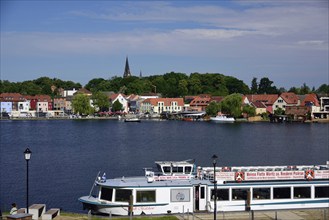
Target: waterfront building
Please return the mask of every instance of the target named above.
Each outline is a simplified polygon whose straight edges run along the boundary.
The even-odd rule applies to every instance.
[[[285,93],[282,93],[273,104],[273,111],[280,108],[284,110],[284,111],[286,110],[286,106],[300,106],[300,101],[298,97],[295,93],[289,92]]]
[[[12,102],[0,102],[0,113],[4,112],[8,113],[11,113],[12,111]]]
[[[189,106],[192,111],[205,111],[211,100],[211,98],[209,97],[202,97],[198,96],[196,97],[191,101]]]
[[[266,107],[266,111],[272,114],[274,113],[274,104],[276,100],[277,100],[279,96],[276,94],[252,94],[250,95],[246,95],[247,99],[248,97],[249,102],[262,102]]]
[[[110,99],[110,101],[112,104],[118,100],[122,105],[123,107],[122,111],[126,113],[128,113],[128,101],[124,95],[124,94],[119,93],[117,94],[112,94],[109,99]]]
[[[261,115],[267,112],[267,110],[266,105],[262,102],[252,102],[251,105],[252,106],[255,108],[256,114],[257,115]]]
[[[25,102],[26,100],[26,98],[22,95],[19,93],[3,93],[1,94],[0,95],[0,102],[10,102],[12,106],[11,109],[13,111],[17,111],[19,110],[19,106],[18,103],[21,102]]]
[[[53,103],[53,110],[63,110],[64,112],[66,105],[65,105],[66,103],[66,99],[64,98],[54,98]]]
[[[18,102],[18,111],[22,112],[26,112],[29,111],[30,107],[30,101],[26,100],[27,101]]]
[[[62,97],[70,97],[74,95],[78,90],[77,91],[74,87],[72,90],[62,90],[61,88],[60,93]]]
[[[184,110],[184,103],[183,98],[151,98],[144,100],[141,104],[140,110],[142,113],[146,113],[146,112],[159,114],[164,113],[169,113],[180,112]]]
[[[30,110],[36,110],[38,112],[47,112],[48,110],[52,110],[52,100],[50,96],[48,95],[34,95],[36,96],[31,96],[28,98],[30,101]]]

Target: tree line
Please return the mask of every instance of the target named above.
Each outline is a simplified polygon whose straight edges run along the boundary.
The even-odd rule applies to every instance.
[[[259,80],[253,77],[250,87],[241,80],[231,76],[227,76],[217,73],[191,73],[189,76],[183,73],[171,72],[163,75],[155,75],[144,77],[139,77],[133,76],[125,78],[119,77],[113,77],[109,79],[99,78],[91,79],[84,87],[92,92],[108,91],[112,91],[116,93],[131,94],[161,93],[163,97],[183,97],[187,95],[210,94],[214,96],[226,96],[234,93],[247,94],[279,94],[283,92],[293,92],[296,94],[307,94],[312,92],[319,94],[329,94],[329,84],[322,84],[318,89],[308,87],[305,83],[300,87],[293,87],[288,90],[282,87],[277,88],[269,78],[264,77]],[[0,80],[0,93],[11,92],[15,92],[27,95],[33,95],[42,94],[49,95],[54,98],[59,95],[59,88],[66,90],[71,89],[78,89],[82,87],[81,83],[77,83],[70,81],[65,81],[55,78],[41,77],[37,79],[21,82],[10,82],[7,80]]]

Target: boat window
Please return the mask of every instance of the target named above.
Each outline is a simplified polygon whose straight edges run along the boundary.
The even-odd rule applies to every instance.
[[[200,199],[204,199],[205,197],[205,187],[201,187],[200,195]]]
[[[217,189],[217,200],[220,201],[229,200],[229,189]],[[214,200],[214,190],[211,190],[211,200]]]
[[[282,187],[280,188],[273,188],[273,199],[282,199],[291,198],[291,188],[289,187]]]
[[[112,201],[112,199],[113,189],[109,188],[106,188],[102,187],[101,190],[101,199],[105,200]]]
[[[294,187],[294,197],[295,199],[302,198],[311,198],[311,188],[309,187]]]
[[[192,170],[192,167],[188,166],[186,166],[185,169],[185,174],[190,174]]]
[[[115,197],[115,201],[120,202],[129,202],[130,198],[131,193],[132,195],[132,190],[116,189]]]
[[[148,191],[138,191],[136,192],[137,194],[136,202],[138,203],[155,202],[156,200],[156,194],[155,190],[150,191],[150,190]]]
[[[183,173],[183,167],[173,167],[172,170],[173,173]]]
[[[248,188],[244,188],[242,189],[232,189],[232,200],[247,200]]]
[[[270,199],[270,188],[253,188],[253,199],[255,200],[266,199]]]
[[[190,189],[171,189],[171,202],[189,202],[190,200]]]
[[[315,198],[328,198],[329,196],[329,186],[317,186],[319,187],[315,187]]]
[[[170,166],[163,166],[163,172],[166,173],[170,173],[171,171]]]

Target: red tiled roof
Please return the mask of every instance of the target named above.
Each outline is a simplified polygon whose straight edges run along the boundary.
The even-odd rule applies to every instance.
[[[254,94],[252,95],[246,95],[246,96],[250,102],[262,102],[267,105],[273,105],[276,100],[277,100],[279,96],[276,94]]]
[[[78,90],[77,93],[81,93],[89,95],[93,95],[91,94],[93,93],[85,88],[82,88]]]
[[[262,102],[257,101],[255,102],[250,103],[255,107],[258,108],[266,108],[266,105]]]
[[[283,93],[279,96],[288,104],[296,104],[294,105],[298,104],[298,100],[299,100],[296,94],[291,92],[286,92],[288,93]]]
[[[301,106],[304,106],[308,104],[309,103],[313,103],[314,106],[318,106],[319,108],[320,104],[316,94],[312,93],[310,94],[306,94],[304,98],[301,102]]]
[[[190,106],[208,106],[209,103],[211,99],[210,97],[198,97],[194,98],[190,103]]]
[[[213,96],[211,97],[211,101],[219,102],[218,103],[222,101],[224,97],[220,96]]]
[[[0,101],[5,102],[19,102],[26,101],[26,98],[22,95],[19,93],[1,93],[0,96]]]
[[[149,98],[143,101],[145,103],[149,103],[154,106],[158,105],[159,102],[163,102],[164,104],[164,106],[170,106],[171,104],[171,102],[177,102],[177,105],[180,106],[184,106],[184,103],[183,98]]]

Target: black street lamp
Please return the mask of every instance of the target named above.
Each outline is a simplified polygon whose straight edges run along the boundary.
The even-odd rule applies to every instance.
[[[216,173],[216,165],[218,157],[214,154],[212,157],[212,161],[214,170],[214,178],[213,176],[214,180],[214,220],[216,220],[217,208],[217,188]]]
[[[27,163],[27,167],[26,180],[26,191],[27,189],[26,198],[26,203],[27,213],[29,213],[28,204],[29,204],[28,200],[29,196],[29,181],[28,179],[29,175],[29,171],[28,167],[29,169],[28,163],[31,157],[32,152],[31,152],[29,148],[27,148],[24,152],[25,159]]]

